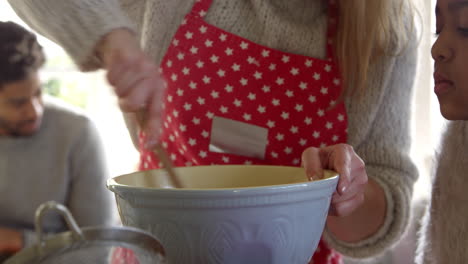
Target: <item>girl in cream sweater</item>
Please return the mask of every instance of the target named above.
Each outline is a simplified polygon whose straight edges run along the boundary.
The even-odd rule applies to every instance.
[[[468,68],[468,3],[464,1],[438,0],[436,10],[437,32],[438,37],[432,49],[432,55],[435,61],[435,71],[434,76],[435,86],[434,90],[439,100],[441,113],[446,119],[451,120],[443,139],[432,190],[432,197],[429,210],[423,220],[423,228],[421,234],[417,263],[432,264],[441,263],[459,264],[468,263],[468,125]]]

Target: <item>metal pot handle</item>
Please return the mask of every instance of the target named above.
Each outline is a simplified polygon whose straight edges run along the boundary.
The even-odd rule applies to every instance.
[[[39,246],[40,253],[42,253],[42,249],[45,243],[44,242],[42,224],[43,217],[46,211],[51,211],[49,210],[57,211],[65,220],[69,229],[70,229],[75,239],[79,239],[84,240],[84,236],[81,230],[78,226],[72,215],[66,207],[54,201],[50,201],[40,205],[36,211],[35,216],[35,226],[37,239]]]

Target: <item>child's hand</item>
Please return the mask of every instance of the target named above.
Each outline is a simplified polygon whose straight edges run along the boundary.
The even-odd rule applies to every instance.
[[[158,71],[158,67],[154,63],[141,49],[135,36],[129,31],[122,29],[117,29],[106,35],[98,48],[98,53],[102,59],[107,70],[107,78],[109,82],[113,87],[119,99],[119,105],[122,111],[127,112],[131,112],[139,114],[144,113],[145,119],[144,134],[145,132],[145,147],[151,149],[156,145],[159,137],[159,129],[161,126],[161,110],[165,83]]]
[[[355,153],[352,147],[346,144],[339,144],[322,148],[318,148],[310,147],[303,152],[302,158],[302,162],[308,177],[312,179],[319,179],[323,177],[323,169],[329,169],[338,172],[340,176],[336,191],[333,195],[329,214],[337,216],[345,216],[349,215],[363,203],[364,199],[364,190],[368,180],[364,163],[360,157]]]

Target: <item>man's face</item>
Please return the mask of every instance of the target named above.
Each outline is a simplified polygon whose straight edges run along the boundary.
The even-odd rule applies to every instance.
[[[442,115],[449,120],[468,120],[468,0],[437,0],[436,12],[437,39],[432,48],[432,53],[435,63],[435,71],[434,76],[435,86],[434,90],[438,98]]]
[[[26,79],[24,80],[8,83],[0,87],[0,136],[11,136],[15,137],[22,136],[30,136],[37,132],[40,127],[42,119],[44,107],[42,99],[42,92],[39,79],[37,72],[35,72]]]

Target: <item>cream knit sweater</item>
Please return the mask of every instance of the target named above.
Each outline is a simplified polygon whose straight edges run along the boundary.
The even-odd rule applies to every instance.
[[[325,238],[336,249],[346,255],[359,258],[372,256],[381,252],[400,238],[409,220],[409,209],[413,184],[417,177],[417,172],[408,155],[410,147],[410,107],[416,62],[416,45],[411,43],[410,47],[399,57],[388,57],[374,65],[370,72],[369,89],[362,99],[348,98],[346,102],[349,120],[348,141],[365,161],[368,175],[377,181],[384,189],[388,203],[387,216],[384,224],[377,234],[365,240],[355,244],[344,243],[335,239],[329,232],[325,231]],[[191,9],[194,0],[89,0],[71,1],[49,0],[8,0],[16,12],[37,31],[60,44],[83,70],[93,70],[102,66],[93,53],[96,44],[103,35],[116,28],[128,28],[140,34],[143,47],[156,63],[160,62],[185,14]],[[324,57],[327,22],[327,1],[317,0],[214,0],[212,5],[205,19],[211,24],[258,43],[280,50],[315,57]]]
[[[417,258],[417,264],[437,264],[441,263],[460,264],[468,263],[468,197],[467,193],[468,187],[468,121],[456,121],[450,123],[442,141],[442,148],[438,156],[438,162],[432,189],[432,196],[430,206],[422,222],[422,228]]]

